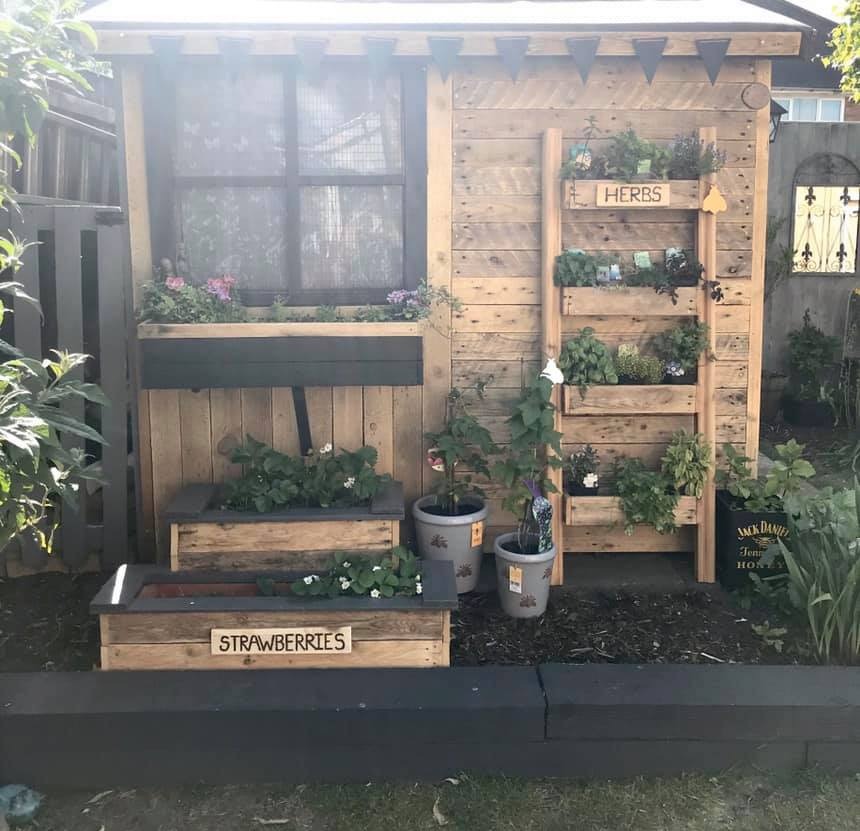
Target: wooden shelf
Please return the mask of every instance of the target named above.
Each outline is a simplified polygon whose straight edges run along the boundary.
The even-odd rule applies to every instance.
[[[564,495],[564,523],[569,526],[602,526],[622,524],[626,521],[619,497],[607,496],[575,496]],[[695,497],[681,496],[676,511],[676,522],[680,525],[696,525],[699,520],[700,502]]]
[[[582,180],[565,180],[562,184],[562,207],[569,210],[595,210],[642,209],[653,210],[670,209],[699,211],[701,203],[701,190],[699,180],[656,180],[629,183],[617,180]]]
[[[696,385],[627,385],[589,386],[583,398],[578,387],[572,386],[564,386],[563,414],[567,416],[620,415],[663,415],[696,414]]]
[[[607,287],[567,287],[562,289],[562,314],[566,316],[628,316],[643,317],[696,316],[697,310],[698,287],[682,287],[677,289],[677,302],[673,303],[670,295],[657,293],[653,287]]]
[[[422,333],[422,323],[415,321],[395,321],[373,322],[348,321],[336,322],[298,321],[272,322],[255,322],[178,324],[140,323],[137,327],[138,338],[142,340],[151,339],[232,338],[311,337],[385,337],[418,336]]]

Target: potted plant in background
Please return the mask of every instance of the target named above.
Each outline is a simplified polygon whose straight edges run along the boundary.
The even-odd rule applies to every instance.
[[[511,440],[505,457],[494,465],[493,475],[508,491],[502,506],[521,518],[516,532],[499,535],[494,543],[498,592],[502,609],[513,618],[539,617],[546,610],[556,548],[552,535],[552,507],[544,494],[557,491],[546,475],[547,468],[561,466],[561,434],[555,430],[555,407],[551,399],[554,386],[564,382],[564,376],[554,360],[550,360],[540,375],[527,386],[508,421],[511,432]]]
[[[599,454],[590,444],[582,447],[580,451],[571,454],[567,468],[567,485],[566,490],[570,496],[594,496],[598,494],[599,480],[598,472],[599,462]]]
[[[724,444],[725,469],[717,470],[717,570],[720,581],[726,588],[747,585],[751,574],[770,576],[784,572],[782,560],[762,559],[767,549],[781,540],[789,544],[789,531],[784,504],[786,499],[798,493],[806,480],[815,475],[815,469],[803,456],[804,447],[793,440],[776,447],[776,460],[764,477],[753,477],[749,459],[729,444]]]
[[[828,399],[829,381],[835,370],[835,355],[839,340],[826,334],[811,322],[810,309],[805,310],[802,327],[788,333],[789,355],[789,378],[782,400],[783,414],[786,421],[799,426],[831,426],[833,422],[833,411]]]
[[[663,365],[658,357],[640,353],[638,346],[634,344],[621,344],[618,348],[615,360],[615,370],[617,375],[618,383],[624,385],[653,385],[661,383],[664,375]]]
[[[486,382],[480,382],[468,390],[452,389],[447,398],[447,415],[445,427],[440,431],[424,435],[430,444],[427,463],[440,474],[435,493],[420,498],[413,505],[412,511],[415,522],[419,552],[423,558],[430,560],[448,560],[453,561],[458,593],[472,592],[478,583],[482,558],[484,522],[488,514],[483,490],[474,484],[473,474],[489,476],[490,470],[486,458],[497,450],[488,430],[467,409],[467,399],[469,391],[482,400]]]

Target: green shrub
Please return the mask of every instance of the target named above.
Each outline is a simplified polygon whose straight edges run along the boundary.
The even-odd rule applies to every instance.
[[[583,398],[589,385],[593,384],[602,385],[619,383],[612,357],[607,347],[594,336],[594,330],[590,327],[584,327],[579,334],[564,345],[558,363],[563,373],[567,384],[578,386]]]
[[[812,324],[810,310],[805,310],[802,328],[789,332],[788,339],[789,386],[802,399],[818,400],[823,374],[833,370],[835,362],[835,355],[839,342],[837,338],[825,335],[820,328]]]
[[[621,345],[618,350],[615,359],[615,370],[620,383],[651,385],[661,383],[664,374],[662,362],[655,356],[641,354],[636,346],[629,345]]]
[[[661,534],[671,533],[677,530],[675,514],[678,503],[678,493],[673,489],[670,479],[662,471],[649,471],[640,459],[620,457],[614,465],[615,490],[621,501],[621,506],[625,516],[625,533],[631,535],[636,524],[647,524],[653,526]]]

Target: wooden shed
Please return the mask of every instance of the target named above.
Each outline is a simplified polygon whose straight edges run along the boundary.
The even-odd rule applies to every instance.
[[[460,299],[460,307],[438,306],[430,319],[414,322],[275,322],[138,326],[135,367],[141,515],[145,544],[164,550],[163,512],[183,484],[220,481],[232,472],[228,451],[246,433],[288,452],[325,444],[378,447],[380,468],[403,482],[408,500],[426,492],[430,475],[422,434],[442,425],[448,389],[493,376],[479,414],[499,442],[523,378],[557,355],[567,335],[588,326],[608,345],[642,344],[686,314],[711,323],[713,355],[692,392],[597,395],[567,402],[559,419],[566,447],[592,443],[606,465],[619,455],[637,456],[654,466],[674,430],[697,427],[717,445],[730,441],[756,459],[758,443],[771,57],[799,55],[805,29],[792,20],[742,0],[656,0],[589,2],[354,2],[350,0],[149,0],[106,0],[87,13],[120,81],[124,203],[128,213],[133,283],[137,292],[162,258],[186,260],[201,277],[228,269],[239,276],[245,303],[261,308],[282,297],[287,306],[351,307],[382,302],[391,290],[414,288],[422,278]],[[595,149],[630,125],[641,138],[663,143],[693,131],[726,153],[725,167],[700,181],[672,182],[672,200],[648,207],[598,198],[599,182],[562,183],[559,172],[570,148],[591,135]],[[660,259],[667,248],[696,250],[709,278],[721,281],[723,302],[711,305],[703,291],[670,298],[642,289],[601,297],[553,285],[554,258],[566,248]],[[712,496],[687,510],[680,533],[662,536],[645,526],[626,536],[611,504],[581,513],[555,499],[564,552],[695,551],[698,580],[714,580]],[[485,544],[514,523],[493,491]],[[715,186],[726,208],[715,214],[702,208]],[[553,580],[563,577],[560,557]]]

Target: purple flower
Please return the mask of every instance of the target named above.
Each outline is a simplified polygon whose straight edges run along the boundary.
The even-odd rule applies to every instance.
[[[226,303],[232,301],[231,291],[236,281],[232,276],[224,275],[224,276],[207,280],[206,287],[207,292],[214,295],[221,301]]]

